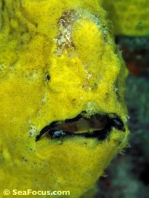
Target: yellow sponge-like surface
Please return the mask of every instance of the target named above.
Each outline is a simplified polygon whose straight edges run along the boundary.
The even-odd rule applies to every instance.
[[[112,20],[114,28],[114,32],[116,35],[120,35],[139,36],[144,36],[149,34],[149,22],[148,18],[149,12],[149,1],[147,0],[132,0],[128,1],[124,0],[117,0],[113,1],[109,0],[104,0],[103,3],[105,10],[107,10],[110,20]]]
[[[127,70],[115,43],[110,28],[110,24],[106,17],[106,13],[102,8],[100,0],[81,0],[71,1],[63,0],[59,1],[55,0],[4,0],[0,2],[0,111],[0,194],[5,189],[9,189],[12,196],[22,190],[31,189],[34,191],[44,191],[48,195],[49,191],[70,191],[70,197],[75,198],[79,197],[94,185],[97,180],[103,173],[105,167],[109,164],[111,160],[121,149],[127,145],[127,140],[129,132],[127,126],[127,112],[124,101],[125,81],[127,74]],[[125,131],[122,131],[112,126],[109,136],[102,140],[95,138],[87,138],[83,136],[75,136],[57,139],[53,139],[44,135],[36,142],[36,137],[44,127],[57,120],[63,120],[74,118],[82,112],[86,112],[88,120],[92,114],[109,115],[107,116],[116,115],[123,121]],[[37,192],[36,197],[41,197],[41,192]],[[30,196],[32,192],[28,192]]]

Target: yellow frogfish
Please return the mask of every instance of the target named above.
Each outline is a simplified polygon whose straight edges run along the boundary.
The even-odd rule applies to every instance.
[[[72,1],[62,0],[58,1],[54,0],[1,0],[0,3],[0,197],[5,197],[6,193],[12,197],[15,195],[43,196],[66,197],[66,193],[72,198],[79,198],[94,186],[99,177],[104,174],[104,170],[116,154],[128,144],[128,139],[129,131],[127,125],[128,117],[124,99],[125,87],[125,80],[128,73],[120,52],[114,42],[114,38],[111,31],[111,22],[108,21],[106,12],[102,7],[101,0],[80,0]]]

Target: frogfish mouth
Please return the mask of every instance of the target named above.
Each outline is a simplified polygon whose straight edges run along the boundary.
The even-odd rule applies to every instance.
[[[45,135],[50,138],[53,139],[62,139],[68,137],[77,136],[81,136],[87,138],[97,138],[98,140],[102,140],[106,139],[112,130],[114,128],[122,132],[126,132],[125,131],[124,125],[121,119],[115,114],[106,114],[102,115],[97,113],[90,116],[86,116],[86,115],[83,111],[82,113],[71,119],[67,119],[63,121],[55,121],[44,127],[36,137],[36,141],[40,140],[43,135]]]

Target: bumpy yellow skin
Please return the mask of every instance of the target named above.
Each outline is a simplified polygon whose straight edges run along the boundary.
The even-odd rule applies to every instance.
[[[149,33],[149,22],[148,18],[149,12],[149,1],[147,0],[128,0],[130,1],[122,0],[113,0],[115,1],[109,0],[103,0],[103,5],[106,10],[107,10],[110,20],[112,20],[114,28],[114,32],[116,35],[120,34],[124,35],[137,36],[141,36],[148,35]]]
[[[94,185],[97,180],[103,173],[105,167],[109,164],[111,160],[121,149],[127,145],[127,140],[129,132],[127,126],[127,112],[124,101],[125,79],[128,74],[120,53],[114,43],[113,35],[111,35],[109,23],[106,18],[106,12],[102,9],[100,0],[82,0],[71,1],[63,0],[59,1],[53,0],[5,0],[0,2],[0,114],[0,194],[4,189],[8,189],[12,192],[13,189],[22,190],[30,189],[34,190],[53,191],[70,191],[70,197],[75,198],[79,197]],[[124,122],[125,133],[113,128],[109,136],[106,140],[100,141],[95,138],[75,137],[66,139],[59,141],[50,139],[45,136],[36,142],[35,140],[41,129],[45,126],[56,120],[63,120],[73,118],[83,111],[87,111],[88,116],[95,113],[106,114],[116,113]],[[36,197],[41,197],[41,195],[36,195]],[[46,76],[50,75],[50,79]],[[0,197],[4,197],[1,193]]]

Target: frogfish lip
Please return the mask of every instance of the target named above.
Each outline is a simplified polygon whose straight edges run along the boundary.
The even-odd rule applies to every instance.
[[[97,138],[98,140],[102,140],[106,139],[112,130],[114,128],[122,132],[126,132],[125,131],[124,125],[121,119],[115,114],[102,114],[97,113],[90,116],[85,116],[84,112],[83,112],[77,116],[76,117],[71,119],[67,119],[63,121],[55,121],[44,127],[36,137],[36,141],[40,140],[43,135],[45,135],[50,138],[53,139],[61,139],[74,136],[81,136],[87,138]]]

